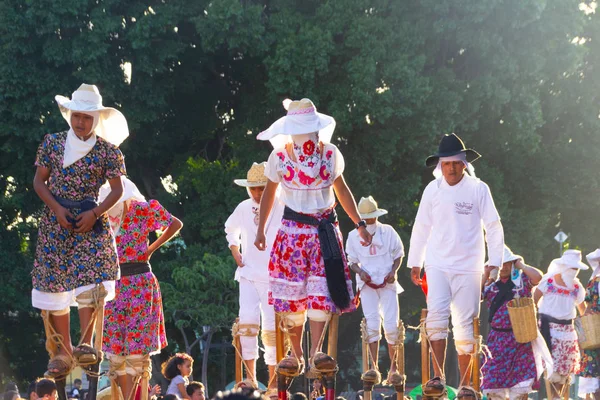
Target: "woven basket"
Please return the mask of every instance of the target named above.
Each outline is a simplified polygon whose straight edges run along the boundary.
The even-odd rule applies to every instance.
[[[512,328],[515,338],[518,343],[527,343],[531,342],[537,338],[538,334],[535,305],[532,298],[525,297],[523,298],[516,298],[510,301],[507,306]]]
[[[580,347],[585,350],[600,349],[600,314],[590,314],[577,318],[575,327],[578,334]]]

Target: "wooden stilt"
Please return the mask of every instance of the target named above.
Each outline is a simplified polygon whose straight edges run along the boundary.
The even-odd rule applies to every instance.
[[[238,383],[243,380],[243,361],[240,355],[241,349],[241,341],[239,335],[235,335],[233,341],[234,339],[236,349],[240,349],[240,351],[235,351],[235,382]],[[237,317],[235,323],[238,324],[240,319]]]
[[[421,330],[420,334],[421,344],[421,358],[422,366],[421,366],[422,384],[425,385],[430,379],[430,348],[425,327],[425,322],[427,315],[427,309],[421,309]]]
[[[328,334],[328,349],[327,354],[333,358],[337,360],[338,335],[339,323],[339,314],[333,314],[329,323]]]
[[[58,399],[61,400],[68,400],[68,399],[66,391],[66,380],[64,377],[63,379],[57,380],[55,381],[57,388]]]
[[[94,348],[101,352],[102,347],[104,319],[105,296],[99,296],[94,324],[95,327],[94,332]],[[90,366],[88,375],[89,385],[88,400],[96,400],[98,389],[98,383],[101,359],[99,359],[97,363],[91,366]],[[106,293],[104,287],[100,283],[95,290]]]
[[[282,317],[276,312],[276,322],[275,326],[276,336],[276,358],[278,364],[285,356],[285,338],[284,333],[281,329],[281,323]]]
[[[478,344],[474,346],[474,351],[475,353],[472,364],[472,375],[471,373],[473,383],[472,387],[478,392],[480,392],[480,356],[479,352],[480,352],[479,346],[480,328],[480,321],[478,317],[475,317],[473,323],[473,330],[474,338]]]
[[[369,370],[370,366],[369,365],[370,362],[369,357],[369,346],[367,342],[366,343],[366,338],[363,337],[362,342],[362,369],[363,373]],[[361,328],[363,328],[363,331],[366,324],[366,320],[367,319],[363,318],[361,324]]]

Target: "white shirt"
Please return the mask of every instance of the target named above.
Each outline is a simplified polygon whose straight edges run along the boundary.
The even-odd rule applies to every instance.
[[[548,315],[554,318],[567,320],[575,318],[577,315],[575,306],[579,304],[585,300],[585,289],[577,277],[573,282],[573,289],[558,285],[553,275],[549,277],[545,275],[537,287],[543,295],[538,306],[539,313]]]
[[[171,394],[175,395],[179,397],[182,395],[177,385],[183,383],[185,387],[187,387],[189,383],[189,379],[186,377],[181,376],[183,375],[178,375],[174,378],[173,378],[169,384],[167,391],[165,394]]]
[[[496,209],[488,185],[466,173],[458,184],[450,186],[443,177],[430,182],[425,188],[413,227],[408,258],[408,267],[432,267],[446,271],[468,273],[476,272],[482,273],[484,268],[485,254],[485,240],[487,240],[489,261],[490,265],[501,266],[503,257],[504,236],[499,214]],[[484,226],[486,233],[484,237]]]
[[[268,266],[271,249],[280,226],[284,207],[282,202],[276,198],[272,209],[265,227],[265,232],[267,248],[263,251],[258,250],[254,244],[256,238],[259,210],[260,205],[250,198],[241,202],[230,216],[225,223],[226,238],[230,246],[239,246],[244,267],[238,267],[235,274],[235,278],[238,282],[242,277],[251,281],[264,282],[268,282],[269,278]]]
[[[328,143],[323,146],[323,154],[320,173],[315,179],[302,179],[296,163],[291,160],[285,148],[275,148],[269,157],[265,171],[267,178],[273,182],[280,183],[281,191],[281,198],[285,205],[297,212],[309,214],[319,213],[331,208],[336,202],[333,186],[334,181],[343,173],[345,165],[343,156],[336,146]]]
[[[361,268],[367,272],[371,278],[371,282],[376,285],[380,285],[384,282],[384,278],[392,271],[393,264],[395,260],[404,256],[404,249],[403,244],[399,236],[392,226],[376,222],[375,233],[374,233],[371,246],[364,246],[360,243],[361,239],[356,229],[350,232],[346,244],[346,250],[348,257],[348,262],[360,264]],[[403,290],[398,282],[385,286],[385,289],[395,290],[399,295]],[[356,277],[358,290],[365,285],[357,273]]]

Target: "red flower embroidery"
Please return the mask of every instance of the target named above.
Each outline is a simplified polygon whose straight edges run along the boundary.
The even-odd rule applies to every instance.
[[[307,165],[312,168],[314,166],[314,162],[310,161]]]
[[[332,153],[331,149],[330,151],[329,149],[326,153],[326,157],[327,159],[331,159]]]
[[[552,282],[553,284],[553,280],[551,278],[546,281],[551,284]]]
[[[310,156],[313,154],[316,147],[314,142],[310,140],[307,140],[303,145],[303,151],[306,155]]]
[[[284,152],[278,152],[277,155],[281,161],[284,161],[285,157],[283,153]]]
[[[302,162],[304,162],[306,159],[304,155],[300,155],[299,157],[299,161]]]
[[[287,166],[287,173],[283,176],[286,181],[292,181],[293,177],[294,179],[295,174],[294,170],[291,166]]]
[[[298,174],[298,178],[301,184],[308,186],[314,182],[315,180],[315,178],[313,178],[303,173],[305,172],[301,171]]]
[[[320,177],[325,181],[330,177],[330,173],[326,171],[326,165],[322,165],[320,169]]]

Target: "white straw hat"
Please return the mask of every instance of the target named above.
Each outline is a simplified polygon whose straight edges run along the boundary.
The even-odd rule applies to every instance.
[[[516,261],[517,260],[523,260],[523,257],[519,255],[514,254],[508,246],[504,245],[503,263]]]
[[[566,268],[576,268],[582,270],[587,270],[589,267],[581,261],[582,257],[581,251],[572,249],[570,249],[565,251],[561,257],[553,260],[550,265],[549,270],[553,268],[553,263],[560,268],[556,268],[560,270]]]
[[[258,163],[254,162],[250,169],[248,170],[246,179],[235,179],[233,182],[239,186],[248,187],[257,187],[266,186],[268,179],[265,175],[264,170],[265,172],[266,162]]]
[[[600,272],[600,249],[596,249],[596,250],[586,255],[586,258],[591,267],[592,267],[593,271],[592,275],[590,279],[592,279],[596,277]]]
[[[102,106],[102,97],[99,92],[98,88],[94,85],[90,85],[84,83],[73,93],[71,99],[60,95],[54,96],[62,115],[70,126],[70,116],[71,112],[82,112],[82,113],[99,111],[100,115],[98,123],[94,130],[96,135],[118,147],[129,135],[127,122],[123,114],[115,108]]]
[[[283,106],[287,111],[287,115],[279,119],[275,122],[266,130],[259,133],[257,137],[258,140],[269,140],[275,149],[283,146],[292,140],[290,136],[318,132],[319,140],[324,143],[330,143],[336,123],[333,117],[317,112],[316,105],[309,99],[305,98],[297,101],[287,99],[283,101]]]
[[[121,177],[121,181],[123,185],[123,193],[117,203],[122,202],[129,200],[135,200],[141,202],[146,202],[146,199],[141,193],[135,184],[129,179],[123,175]],[[99,197],[98,199],[99,203],[103,202],[110,193],[111,189],[110,185],[107,181],[104,185],[102,185],[99,191]]]
[[[366,219],[375,218],[387,214],[388,212],[387,210],[378,208],[378,204],[377,203],[372,196],[368,196],[367,198],[363,197],[359,200],[358,209],[361,218]]]

